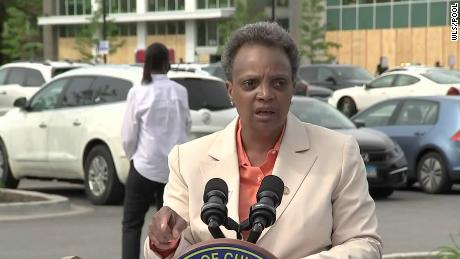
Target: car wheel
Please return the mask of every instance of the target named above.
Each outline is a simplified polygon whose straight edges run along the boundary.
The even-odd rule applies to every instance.
[[[356,105],[353,99],[349,97],[343,97],[339,102],[338,108],[342,113],[348,117],[350,117],[356,113],[357,111]]]
[[[424,155],[420,160],[417,165],[417,176],[421,187],[425,192],[434,194],[439,193],[445,192],[450,190],[452,184],[449,178],[444,160],[440,154],[435,152],[431,152]]]
[[[117,204],[122,201],[124,193],[124,187],[119,180],[116,171],[110,151],[105,145],[98,145],[91,149],[86,158],[84,163],[85,179],[85,190],[88,197],[92,203],[97,205],[112,204]]]
[[[371,190],[370,188],[370,193],[373,198],[386,198],[390,196],[394,191],[394,189],[392,188],[372,188]]]
[[[9,164],[8,159],[8,154],[5,146],[3,142],[0,140],[0,187],[12,188],[13,189],[17,187],[19,182],[12,174]]]

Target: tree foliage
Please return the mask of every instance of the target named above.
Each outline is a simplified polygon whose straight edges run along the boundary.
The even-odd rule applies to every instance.
[[[90,18],[89,24],[83,25],[76,35],[74,49],[78,50],[80,54],[83,61],[92,61],[100,59],[101,55],[93,50],[97,49],[99,43],[102,39],[103,24],[102,19],[103,14],[102,11],[101,4],[99,4],[99,8],[94,12]],[[117,26],[110,20],[106,20],[105,28],[106,28],[107,39],[109,42],[109,54],[112,54],[116,52],[118,48],[124,45],[125,41],[124,39],[121,39],[117,36],[118,32]]]
[[[336,57],[327,51],[331,48],[338,48],[341,46],[335,42],[326,41],[325,37],[326,29],[326,25],[323,21],[323,16],[325,12],[325,1],[321,0],[302,0],[302,22],[300,26],[301,35],[300,46],[300,52],[302,56],[307,58],[312,63],[322,63],[331,62]]]
[[[233,16],[226,20],[221,22],[218,24],[219,34],[220,39],[219,40],[219,53],[222,52],[223,47],[228,40],[232,32],[246,24],[253,23],[258,21],[262,21],[267,19],[266,15],[261,11],[256,13],[252,13],[255,9],[256,1],[247,1],[237,0],[235,3],[235,12]]]
[[[37,24],[37,18],[42,12],[42,4],[40,0],[0,0],[0,64],[20,59],[35,59],[42,58],[42,41],[40,29]]]

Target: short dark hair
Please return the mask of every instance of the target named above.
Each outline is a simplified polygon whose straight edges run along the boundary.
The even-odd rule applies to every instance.
[[[146,50],[143,70],[143,74],[142,83],[144,84],[148,84],[152,82],[151,73],[154,70],[162,71],[169,66],[169,52],[167,48],[164,44],[156,42],[151,44]]]
[[[242,27],[232,33],[229,40],[225,46],[221,60],[227,79],[232,81],[232,68],[235,57],[239,49],[244,45],[254,43],[281,48],[286,54],[290,62],[293,78],[295,80],[299,65],[299,55],[297,47],[295,43],[286,30],[276,23],[272,22],[256,22],[258,23],[249,24]]]

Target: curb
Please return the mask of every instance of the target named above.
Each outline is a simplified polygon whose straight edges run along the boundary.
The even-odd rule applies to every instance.
[[[62,196],[31,191],[2,189],[2,192],[36,197],[40,199],[39,201],[3,203],[0,203],[0,221],[24,220],[27,219],[44,218],[69,215],[74,215],[92,211],[94,209],[71,204],[68,198]]]
[[[382,259],[437,259],[441,258],[439,252],[413,252],[409,253],[395,253],[391,254],[383,255]]]

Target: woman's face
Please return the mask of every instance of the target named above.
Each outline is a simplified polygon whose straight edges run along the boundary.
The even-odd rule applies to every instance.
[[[239,48],[234,60],[232,74],[232,81],[227,81],[227,87],[228,93],[234,104],[239,114],[243,127],[262,132],[267,132],[280,129],[284,124],[288,113],[293,92],[293,88],[292,69],[288,58],[284,51],[280,48],[257,44],[246,44]]]

